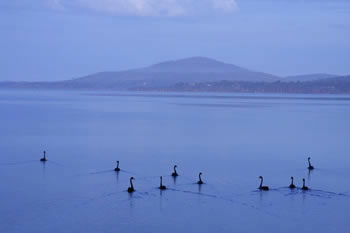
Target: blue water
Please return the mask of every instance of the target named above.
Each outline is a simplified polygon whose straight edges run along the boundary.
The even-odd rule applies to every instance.
[[[8,233],[69,232],[150,232],[188,232],[192,233],[231,232],[350,232],[350,200],[350,96],[295,95],[227,94],[111,93],[86,92],[0,91],[0,232]],[[287,187],[291,176],[295,176],[295,183],[299,188],[303,177],[311,190],[304,192],[298,189],[291,192]],[[264,176],[264,184],[270,186],[270,192],[257,191],[260,175]],[[134,183],[136,191],[130,195],[127,191],[130,176],[135,177]],[[175,181],[170,175],[176,163],[180,175]],[[308,155],[316,169],[309,173],[306,167]],[[160,174],[168,190],[162,191],[158,190]],[[121,173],[113,172],[116,160],[120,160]],[[203,186],[196,185],[199,172],[203,172]],[[43,150],[47,151],[47,163],[39,162]]]

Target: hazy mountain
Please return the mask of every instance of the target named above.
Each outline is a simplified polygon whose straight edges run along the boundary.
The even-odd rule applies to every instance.
[[[98,90],[151,90],[174,91],[206,91],[229,92],[255,92],[278,93],[350,93],[350,76],[339,77],[331,74],[316,74],[292,76],[283,79],[273,75],[254,71],[237,66],[212,59],[203,57],[192,57],[190,58],[164,62],[142,68],[122,71],[108,72],[102,72],[75,79],[56,82],[0,82],[0,88],[13,88],[58,89],[79,90],[83,89]]]
[[[203,57],[193,57],[179,60],[163,62],[143,68],[124,71],[110,72],[102,72],[67,81],[64,81],[64,85],[71,87],[119,88],[148,87],[166,87],[181,82],[200,82],[225,80],[234,81],[259,81],[270,82],[280,80],[279,77],[269,74],[253,71],[237,66],[212,59]]]
[[[329,78],[333,78],[339,76],[339,75],[330,74],[322,73],[317,73],[313,74],[308,74],[302,75],[288,76],[282,79],[282,81],[287,82],[294,82],[301,81],[299,82],[311,81],[325,79]]]

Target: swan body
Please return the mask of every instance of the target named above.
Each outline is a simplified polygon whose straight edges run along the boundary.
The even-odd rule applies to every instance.
[[[135,191],[132,181],[134,178],[135,177],[131,177],[130,180],[130,186],[127,191],[130,193],[134,192]]]
[[[199,182],[198,180],[197,184],[203,184],[204,183],[201,178],[202,172],[200,172],[199,175]]]
[[[293,189],[297,187],[294,185],[294,179],[295,178],[291,177],[291,184],[289,186],[290,189]]]
[[[178,175],[177,171],[176,170],[177,165],[176,164],[173,168],[174,172],[172,174],[173,177],[177,177]]]
[[[117,161],[117,165],[115,169],[114,170],[118,172],[120,171],[119,165],[119,161]]]
[[[263,186],[263,177],[261,176],[259,176],[259,178],[261,181],[259,187],[260,190],[263,190],[268,191],[269,189],[269,187],[267,186]]]
[[[302,190],[309,190],[309,189],[305,184],[305,179],[303,177],[303,183]]]
[[[44,157],[39,160],[42,162],[46,162],[47,161],[46,156],[46,151],[43,151]]]
[[[309,170],[313,170],[314,168],[311,164],[310,160],[312,159],[309,157],[308,158],[308,165],[309,163],[308,168]]]
[[[160,190],[166,190],[166,185],[165,187],[162,183],[162,176],[160,176],[160,188],[159,186]]]

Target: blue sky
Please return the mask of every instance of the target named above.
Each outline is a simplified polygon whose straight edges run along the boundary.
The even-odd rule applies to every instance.
[[[0,0],[0,42],[1,46],[0,57],[0,80],[22,80],[26,81],[43,80],[47,81],[69,79],[100,71],[120,70],[149,65],[161,61],[192,56],[206,56],[248,68],[283,76],[308,73],[322,72],[340,74],[350,74],[350,1],[342,0],[34,0]]]

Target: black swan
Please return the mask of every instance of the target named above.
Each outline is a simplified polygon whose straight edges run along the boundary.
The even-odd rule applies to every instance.
[[[45,162],[47,161],[46,156],[46,151],[43,151],[44,157],[40,159],[40,161]]]
[[[312,159],[309,157],[308,158],[308,164],[309,164],[308,168],[309,170],[313,170],[314,168],[311,164],[310,160]]]
[[[159,186],[160,190],[165,190],[166,188],[167,187],[162,184],[162,176],[160,176],[160,188]]]
[[[291,184],[289,186],[290,189],[293,189],[297,187],[294,185],[294,178],[292,175],[291,180]]]
[[[201,178],[202,172],[200,172],[199,175],[199,182],[198,180],[197,184],[203,184],[203,182]]]
[[[115,169],[114,170],[118,172],[120,171],[119,165],[119,161],[117,161],[117,165]]]
[[[308,190],[310,189],[306,186],[305,185],[305,179],[303,177],[303,183],[302,190]]]
[[[176,170],[177,165],[176,164],[173,168],[174,172],[172,174],[173,177],[177,177],[178,175],[177,171]]]
[[[269,190],[269,187],[268,186],[264,186],[262,185],[263,183],[263,177],[261,176],[259,176],[260,181],[261,180],[259,188],[261,190],[265,190],[265,191]]]
[[[134,192],[135,191],[132,181],[134,178],[135,177],[131,177],[130,180],[130,186],[127,191],[130,193]]]

